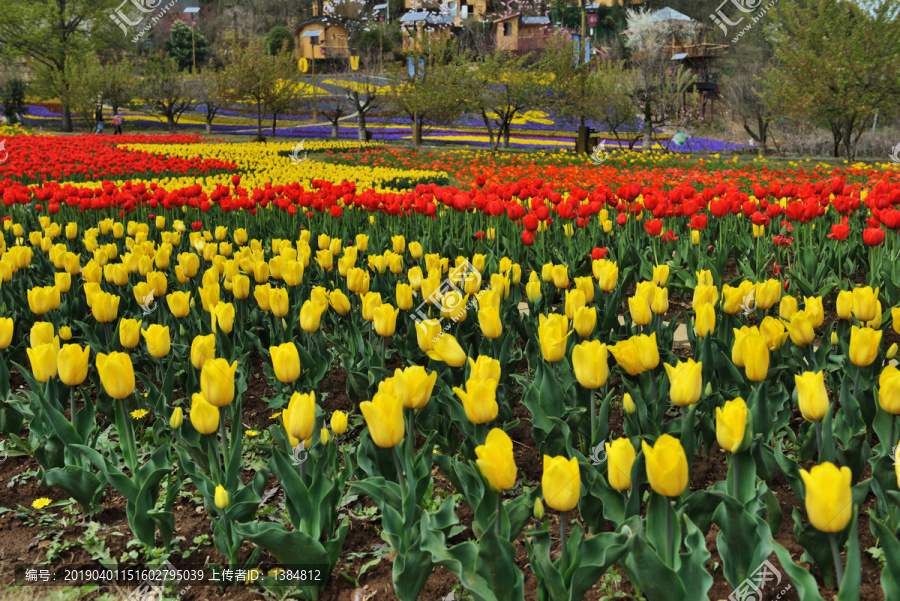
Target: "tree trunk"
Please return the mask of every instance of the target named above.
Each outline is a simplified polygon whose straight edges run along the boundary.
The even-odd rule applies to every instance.
[[[643,129],[642,148],[642,152],[647,153],[651,151],[653,129],[652,126],[652,118],[651,105],[648,101],[644,107],[644,118]]]
[[[839,151],[841,140],[841,135],[840,128],[834,124],[831,124],[831,128],[833,140],[833,158],[839,158]]]
[[[759,144],[759,156],[764,158],[767,154],[767,137],[768,123],[766,119],[759,117],[758,120],[758,125],[760,137]]]
[[[174,114],[170,112],[166,115],[168,129],[170,133],[175,133],[176,124],[174,118]]]
[[[418,148],[422,146],[421,118],[418,113],[415,113],[413,121],[412,140],[414,146]]]
[[[358,142],[366,142],[366,129],[365,112],[360,110],[358,113]]]
[[[497,149],[494,144],[493,129],[487,116],[485,111],[482,109],[481,113],[483,118],[484,123],[488,132],[489,140],[489,147],[492,153]]]
[[[207,134],[211,134],[212,132],[212,117],[208,114],[207,113],[206,124],[206,130]]]
[[[262,101],[258,100],[257,105],[258,127],[258,139],[262,140],[262,113],[261,102]]]
[[[339,125],[338,118],[335,118],[335,119],[331,121],[332,127],[332,136],[330,136],[334,139],[338,139],[339,135]]]
[[[510,124],[508,121],[503,127],[503,146],[505,149],[509,149],[510,139]]]
[[[272,136],[275,137],[277,136],[276,129],[277,119],[277,115],[273,114],[272,129]]]
[[[61,127],[63,132],[73,132],[73,124],[72,120],[71,109],[67,102],[63,100],[62,107],[62,123]]]

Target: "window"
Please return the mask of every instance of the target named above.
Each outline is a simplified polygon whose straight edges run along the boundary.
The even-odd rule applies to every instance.
[[[507,37],[512,35],[511,34],[511,23],[507,22],[503,23],[503,36]]]
[[[335,40],[335,36],[336,37],[334,33],[332,33],[331,38],[333,40]]]

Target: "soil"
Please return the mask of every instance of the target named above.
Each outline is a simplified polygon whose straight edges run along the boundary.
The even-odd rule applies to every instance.
[[[87,521],[72,504],[71,513],[58,507],[50,510],[68,523],[62,532],[24,524],[24,514],[33,513],[30,503],[41,496],[59,502],[66,498],[61,491],[39,487],[34,476],[24,478],[22,474],[39,468],[34,459],[15,455],[0,464],[0,506],[14,510],[0,514],[0,583],[12,584],[14,565],[32,566],[46,561],[48,549],[64,548],[52,566],[94,563],[80,539],[84,538]],[[377,515],[366,520],[348,511],[350,526],[340,561],[320,599],[324,601],[394,601],[391,574],[393,556],[380,536],[380,523]],[[209,518],[196,499],[180,498],[175,507],[177,548],[183,553],[191,548],[196,537],[208,537],[186,560],[175,552],[170,560],[177,567],[195,566],[202,562],[224,564],[225,560],[213,546]],[[127,543],[133,538],[127,524],[124,499],[109,487],[102,502],[105,508],[92,519],[103,526],[100,534],[111,557],[118,559],[132,548]],[[539,486],[543,463],[532,440],[528,410],[518,401],[512,408],[513,417],[521,421],[511,433],[517,467],[525,485]],[[262,358],[254,352],[251,356],[251,377],[243,400],[244,426],[261,430],[271,425],[270,417],[278,409],[269,409],[266,400],[276,393],[263,376]],[[880,586],[881,567],[864,550],[876,546],[864,508],[860,511],[859,531],[862,565],[861,599],[880,601],[885,598]],[[802,561],[803,548],[796,542],[791,514],[798,503],[784,477],[780,472],[771,485],[785,517],[775,539],[790,551],[796,563]],[[723,452],[716,444],[708,457],[696,455],[693,464],[691,490],[700,490],[726,478],[727,466]],[[323,383],[321,404],[327,414],[335,410],[358,411],[346,392],[346,377],[341,367],[334,367]],[[723,575],[716,545],[717,528],[713,526],[705,540],[712,555],[708,564],[714,579],[708,598],[714,601],[727,599],[732,590]],[[250,588],[231,586],[223,594],[214,588],[192,588],[181,597],[188,601],[223,597],[240,601],[262,598]],[[444,568],[435,569],[419,599],[444,599],[459,582]],[[535,576],[530,568],[523,533],[516,541],[516,564],[523,574],[527,601],[537,601]],[[457,518],[466,529],[449,541],[452,545],[472,538],[473,510],[464,502],[457,506]],[[763,600],[773,600],[790,582],[774,553],[769,559],[783,574],[780,586],[764,592]],[[610,431],[621,436],[624,415],[620,404],[613,404],[610,414]],[[615,590],[630,598],[635,593],[621,566],[615,568],[622,577]],[[558,513],[547,511],[554,537],[553,553],[559,555]],[[435,488],[451,493],[456,492],[438,468],[434,468]],[[584,598],[591,601],[610,598],[596,585]],[[788,589],[779,600],[799,601],[796,591]],[[14,390],[25,383],[15,370],[11,379]],[[893,330],[885,331],[885,345],[900,338]],[[265,552],[260,561],[264,568],[277,564]],[[371,500],[361,496],[356,503],[362,508],[373,508]],[[826,306],[826,323],[837,318],[832,306]],[[242,559],[252,551],[250,543],[244,543]],[[365,566],[381,555],[385,557],[360,574]],[[822,589],[823,599],[833,599],[835,593]],[[537,525],[533,517],[523,532]],[[362,425],[346,435],[356,436]],[[182,490],[194,492],[190,482]],[[278,485],[272,478],[269,487],[275,489]],[[102,589],[84,597],[96,597]]]

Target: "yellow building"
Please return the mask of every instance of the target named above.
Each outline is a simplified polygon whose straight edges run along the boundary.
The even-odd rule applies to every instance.
[[[550,22],[549,17],[544,16],[538,17],[522,16],[520,12],[492,22],[492,32],[495,43],[495,47],[499,50],[518,52],[530,52],[541,48],[548,33]]]
[[[300,24],[294,29],[295,43],[295,58],[317,59],[324,58],[345,58],[350,56],[350,49],[349,42],[350,30],[341,20],[331,17],[322,17],[313,19]]]

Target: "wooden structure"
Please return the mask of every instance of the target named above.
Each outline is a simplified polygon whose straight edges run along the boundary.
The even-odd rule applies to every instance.
[[[540,49],[543,45],[546,39],[550,21],[549,17],[536,17],[522,16],[520,12],[503,18],[492,21],[492,33],[496,49],[521,53],[525,53]]]
[[[399,18],[404,50],[414,52],[423,50],[427,42],[451,37],[457,29],[460,21],[460,15],[451,13],[444,15],[425,10],[408,12]]]
[[[295,57],[299,59],[346,58],[350,56],[350,49],[349,42],[350,30],[344,21],[331,17],[323,17],[309,20],[296,26],[294,30],[295,42]]]

